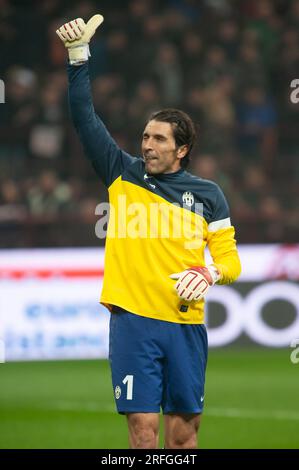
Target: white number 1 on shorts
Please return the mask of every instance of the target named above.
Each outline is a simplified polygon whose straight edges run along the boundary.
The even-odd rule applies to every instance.
[[[134,376],[132,375],[128,375],[124,378],[123,383],[124,384],[128,384],[127,387],[127,400],[132,400],[133,396],[133,380]]]

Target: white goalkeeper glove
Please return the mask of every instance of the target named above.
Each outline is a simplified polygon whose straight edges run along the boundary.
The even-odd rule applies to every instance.
[[[90,55],[89,48],[89,42],[98,27],[104,20],[103,15],[97,14],[92,17],[86,24],[82,18],[78,18],[62,25],[56,32],[57,34],[63,42],[68,51],[69,59],[71,65],[79,65],[88,60]]]
[[[197,301],[201,299],[206,294],[210,287],[216,283],[220,278],[220,274],[215,266],[211,265],[207,267],[193,267],[179,273],[175,273],[170,275],[170,279],[178,280],[174,287],[176,290],[179,297],[187,301],[191,301],[193,300]]]

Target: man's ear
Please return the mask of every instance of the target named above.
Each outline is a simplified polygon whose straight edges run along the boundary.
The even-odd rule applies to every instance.
[[[188,152],[188,145],[186,144],[187,145],[183,145],[179,147],[177,155],[180,159],[185,157]]]

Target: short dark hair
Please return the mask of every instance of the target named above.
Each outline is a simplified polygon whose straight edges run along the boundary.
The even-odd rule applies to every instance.
[[[192,120],[188,114],[178,109],[168,108],[152,113],[147,121],[155,120],[161,122],[167,122],[172,125],[174,138],[177,146],[178,147],[185,145],[189,146],[186,156],[181,159],[181,167],[186,168],[190,161],[190,155],[196,139],[196,133],[195,126]]]

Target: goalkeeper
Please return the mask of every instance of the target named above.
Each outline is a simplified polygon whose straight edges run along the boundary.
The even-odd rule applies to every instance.
[[[227,203],[222,191],[215,183],[190,174],[186,171],[195,138],[194,126],[190,117],[181,110],[165,109],[155,112],[146,123],[141,142],[142,158],[135,158],[119,148],[94,110],[88,72],[89,41],[103,20],[102,15],[95,15],[86,23],[81,19],[75,19],[56,30],[68,51],[69,100],[72,119],[86,153],[99,177],[108,188],[110,205],[113,206],[115,217],[109,222],[105,253],[105,270],[101,301],[111,311],[109,355],[116,406],[119,413],[127,415],[130,448],[158,448],[160,407],[164,413],[165,448],[197,448],[197,435],[204,404],[204,389],[207,354],[207,336],[204,321],[204,296],[215,283],[226,284],[233,282],[240,275],[240,263]],[[162,230],[159,215],[167,217],[171,227],[177,229],[182,220],[189,219],[188,229],[174,235]],[[141,213],[138,224],[144,228],[139,238],[132,229],[134,210]],[[205,266],[204,250],[207,245],[214,262]],[[122,202],[124,198],[132,213],[125,215]],[[155,214],[150,209],[154,203],[160,208]]]

